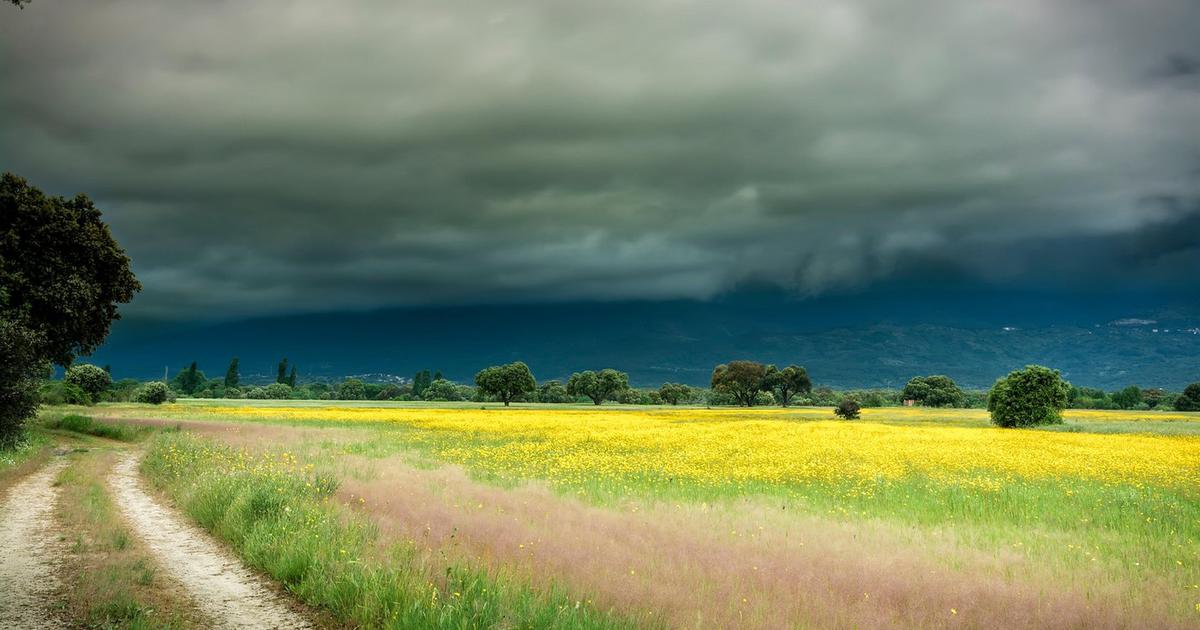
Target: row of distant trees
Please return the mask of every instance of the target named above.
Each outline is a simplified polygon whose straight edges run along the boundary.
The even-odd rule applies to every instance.
[[[209,379],[195,362],[175,373],[162,389],[154,388],[151,397],[169,400],[181,397],[211,398],[438,401],[569,403],[660,405],[754,406],[775,405],[837,406],[850,399],[860,408],[907,405],[986,408],[990,391],[961,389],[948,375],[915,376],[901,389],[836,390],[828,387],[815,387],[806,369],[799,365],[777,366],[750,361],[732,361],[714,368],[708,389],[668,381],[657,388],[631,388],[627,374],[611,368],[573,373],[565,383],[555,380],[538,383],[528,366],[521,362],[487,368],[477,373],[474,386],[447,381],[440,371],[419,370],[408,384],[379,384],[351,378],[335,383],[316,381],[298,383],[297,368],[284,357],[277,365],[275,383],[243,385],[238,358],[232,358],[223,378]],[[81,363],[69,369],[63,381],[47,383],[41,390],[46,402],[86,404],[94,401],[144,401],[146,384],[133,379],[112,380],[108,369]],[[1194,384],[1181,393],[1132,386],[1113,392],[1067,385],[1065,408],[1200,410],[1200,384]]]

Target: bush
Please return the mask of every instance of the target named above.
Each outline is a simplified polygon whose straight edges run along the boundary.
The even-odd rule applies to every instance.
[[[41,402],[50,405],[91,405],[92,401],[89,395],[77,385],[63,381],[52,381],[43,385],[39,391]]]
[[[266,398],[276,400],[283,400],[291,398],[292,391],[292,387],[284,383],[271,383],[264,388],[264,391]]]
[[[93,400],[97,399],[100,393],[106,391],[112,384],[112,378],[106,371],[99,367],[91,364],[79,364],[68,368],[65,373],[64,381],[77,386],[89,395]]]
[[[1200,411],[1200,382],[1189,384],[1180,395],[1174,400],[1174,409],[1178,411]]]
[[[463,400],[462,392],[456,384],[450,381],[443,379],[438,379],[433,381],[426,387],[422,393],[423,400],[430,401],[459,401]]]
[[[245,397],[248,399],[265,400],[269,398],[268,394],[265,388],[257,386],[247,390]]]
[[[171,397],[171,393],[166,384],[159,381],[152,381],[142,386],[135,396],[135,401],[138,402],[158,405],[168,401]]]
[[[838,404],[834,411],[835,415],[847,420],[859,419],[861,411],[861,406],[859,402],[853,398],[849,397],[844,397]]]
[[[989,395],[988,407],[993,423],[1003,427],[1026,427],[1062,423],[1061,412],[1067,404],[1070,386],[1061,376],[1059,372],[1042,366],[1030,365],[1023,369],[1015,371],[997,380]]]
[[[366,394],[366,388],[364,383],[360,380],[351,378],[345,381],[340,384],[337,389],[337,398],[341,400],[361,400],[365,398]]]

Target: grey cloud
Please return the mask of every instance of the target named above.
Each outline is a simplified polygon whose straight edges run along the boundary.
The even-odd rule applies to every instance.
[[[752,0],[748,2],[622,0],[594,5],[537,1],[295,2],[61,1],[0,12],[0,164],[59,194],[86,191],[100,202],[148,288],[132,308],[160,314],[207,311],[230,314],[470,301],[709,297],[747,281],[767,281],[807,293],[864,285],[899,274],[915,259],[945,259],[989,281],[990,255],[1032,240],[1108,239],[1190,215],[1191,205],[1144,204],[1146,198],[1200,198],[1194,171],[1200,144],[1200,101],[1177,84],[1193,79],[1200,6],[1186,0],[1150,0],[1144,3],[1024,0],[1001,3]],[[1016,277],[1037,265],[1015,262]]]

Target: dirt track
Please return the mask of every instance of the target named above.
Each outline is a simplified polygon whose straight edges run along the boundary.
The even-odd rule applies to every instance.
[[[0,507],[0,628],[56,628],[65,627],[50,608],[59,587],[56,564],[61,556],[53,531],[53,512],[58,495],[54,480],[67,462],[61,458],[12,486]]]
[[[129,454],[114,466],[110,481],[114,500],[136,533],[156,557],[160,565],[188,590],[203,612],[223,628],[309,628],[310,624],[301,616],[290,609],[284,601],[203,532],[189,525],[175,512],[161,505],[143,491],[139,483],[137,471],[138,459],[134,454]]]

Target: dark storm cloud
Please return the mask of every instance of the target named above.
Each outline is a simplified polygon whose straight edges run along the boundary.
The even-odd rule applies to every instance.
[[[1141,261],[1160,244],[1136,235],[1191,221],[1200,189],[1195,173],[1200,147],[1200,102],[1193,89],[1200,6],[1190,0],[953,2],[623,1],[591,4],[535,1],[285,2],[43,1],[0,13],[0,164],[57,193],[87,192],[100,202],[148,288],[133,307],[147,313],[231,314],[439,302],[708,297],[745,282],[772,282],[806,294],[869,285],[935,259],[982,281],[1024,282],[1048,268],[1071,272],[1059,284],[1096,285],[1095,267],[1059,266],[1058,252],[1032,244],[1052,242],[1112,261]],[[1195,286],[1188,273],[1158,262],[1155,273],[1164,285]],[[1171,247],[1193,261],[1195,235]]]

